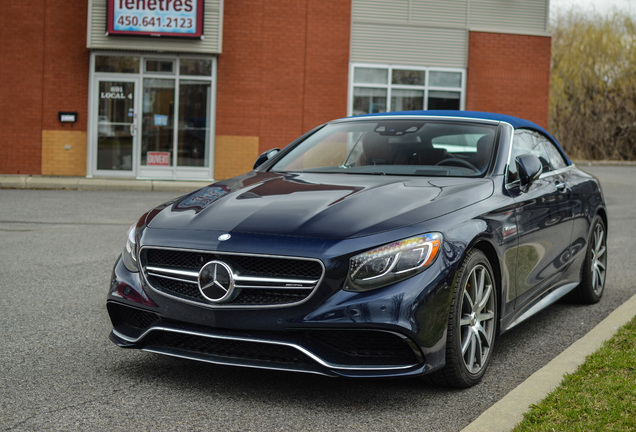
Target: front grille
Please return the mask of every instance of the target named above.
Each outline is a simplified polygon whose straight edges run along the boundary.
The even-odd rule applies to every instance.
[[[231,362],[249,362],[285,365],[309,365],[314,363],[310,358],[295,348],[284,345],[229,339],[215,338],[192,334],[175,333],[168,331],[154,331],[143,340],[143,348],[155,351],[177,351],[190,354],[195,354]]]
[[[144,275],[151,287],[159,292],[202,305],[218,307],[260,307],[289,305],[299,303],[311,296],[323,275],[323,266],[319,261],[310,259],[232,254],[158,248],[141,248],[140,259]],[[231,267],[238,294],[226,303],[211,303],[201,293],[198,286],[198,275],[201,268],[210,261],[220,261]]]

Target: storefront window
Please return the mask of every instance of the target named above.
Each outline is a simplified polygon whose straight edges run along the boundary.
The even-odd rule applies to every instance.
[[[428,104],[428,109],[435,110],[456,110],[460,103],[460,92],[440,91],[429,91]]]
[[[94,63],[92,97],[95,104],[91,114],[92,130],[91,141],[94,172],[98,175],[135,176],[143,178],[212,178],[211,166],[214,142],[213,130],[214,106],[214,57],[184,57],[165,55],[94,54]]]
[[[360,114],[386,112],[387,110],[387,89],[376,88],[356,87],[354,89],[354,115]]]
[[[193,81],[185,81],[181,80],[179,90],[179,130],[177,148],[177,165],[182,166],[209,166],[209,161],[206,157],[210,132],[210,119],[208,111],[210,106],[211,96],[211,86],[209,82]]]
[[[395,111],[418,110],[424,109],[424,90],[395,89],[392,91],[391,104],[391,109]]]
[[[426,72],[422,70],[410,70],[394,69],[392,72],[392,84],[415,85],[421,86],[425,85],[425,80]]]
[[[360,67],[355,69],[354,76],[354,82],[362,84],[384,84],[387,82],[388,74],[388,70],[386,69],[374,68]]]
[[[158,60],[150,59],[145,61],[145,71],[148,72],[174,74],[174,60]]]
[[[212,61],[207,59],[194,59],[184,58],[180,60],[180,75],[199,76],[205,76],[209,77],[212,73]]]
[[[464,70],[444,70],[429,68],[380,66],[374,65],[353,65],[353,75],[352,103],[350,114],[355,115],[392,111],[435,109],[456,110],[462,109]]]
[[[458,72],[438,71],[431,71],[429,74],[429,86],[434,87],[442,87],[457,88],[461,88],[462,74]]]
[[[139,73],[139,57],[129,56],[107,56],[99,55],[95,57],[95,71],[98,72],[123,73]]]

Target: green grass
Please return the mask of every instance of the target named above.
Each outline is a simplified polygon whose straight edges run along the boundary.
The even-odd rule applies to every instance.
[[[615,336],[604,344],[597,352],[589,356],[576,372],[566,375],[560,386],[538,404],[532,406],[530,411],[524,415],[524,420],[512,431],[516,432],[527,431],[636,431],[636,317],[631,322],[619,330]]]

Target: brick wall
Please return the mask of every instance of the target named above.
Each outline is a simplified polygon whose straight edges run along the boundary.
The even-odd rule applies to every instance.
[[[466,100],[466,110],[489,111],[523,117],[547,128],[551,51],[551,37],[475,32],[470,32],[469,43]]]
[[[2,63],[0,70],[0,172],[12,174],[40,174],[42,103],[42,76],[44,52],[43,40],[44,16],[44,0],[35,0],[30,2],[15,1],[3,3],[0,19],[0,56]],[[15,37],[16,22],[19,24],[20,37]]]
[[[253,159],[261,152],[274,147],[283,147],[304,132],[328,120],[346,115],[348,76],[350,17],[350,1],[334,0],[315,1],[307,0],[284,0],[273,2],[265,0],[237,0],[224,3],[223,53],[218,58],[217,135],[258,137],[258,147]],[[224,164],[223,155],[217,152],[214,167]],[[220,171],[216,168],[214,177],[219,178]],[[231,142],[238,142],[234,137]],[[254,143],[249,139],[244,142]]]
[[[0,173],[17,174],[42,174],[42,148],[44,132],[61,130],[86,133],[87,119],[89,52],[86,48],[86,28],[87,8],[85,0],[72,0],[61,2],[34,0],[30,1],[14,1],[3,4],[0,16],[0,56],[2,63],[0,70],[1,93],[0,104]],[[58,111],[78,111],[79,123],[71,125],[58,122]],[[73,169],[85,173],[86,159]],[[74,138],[71,145],[76,148],[78,143]],[[73,158],[68,163],[78,164],[77,159]],[[86,143],[84,139],[82,152],[86,151]]]

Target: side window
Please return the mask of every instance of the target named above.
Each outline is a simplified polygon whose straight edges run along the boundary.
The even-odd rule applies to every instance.
[[[558,151],[548,140],[537,132],[525,129],[519,129],[515,131],[509,164],[508,173],[508,182],[515,181],[518,177],[517,168],[515,162],[516,157],[523,154],[531,154],[538,157],[542,163],[544,172],[550,171],[556,169],[551,162],[551,155],[546,144],[551,144],[553,151]],[[561,157],[561,164],[566,165]]]
[[[552,142],[543,136],[539,134],[539,139],[542,143],[546,151],[547,158],[552,169],[557,170],[566,167],[567,165],[561,153]]]

